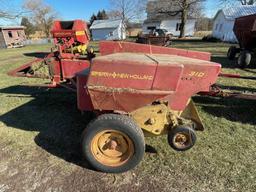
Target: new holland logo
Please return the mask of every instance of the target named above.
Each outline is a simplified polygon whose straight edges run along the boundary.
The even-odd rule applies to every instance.
[[[116,79],[116,78],[121,79],[126,79],[143,80],[153,80],[153,76],[145,75],[134,74],[122,73],[118,73],[114,72],[112,73],[108,72],[104,72],[92,71],[91,74],[93,77],[113,78]]]

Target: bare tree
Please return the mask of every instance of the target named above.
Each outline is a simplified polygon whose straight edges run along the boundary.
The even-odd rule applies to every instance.
[[[166,14],[170,16],[175,16],[179,15],[181,16],[180,35],[179,37],[182,38],[185,36],[185,29],[189,14],[190,15],[194,15],[194,16],[199,14],[200,16],[200,9],[201,3],[205,1],[206,0],[172,0],[174,1],[166,0],[159,0],[155,2],[156,4],[161,1],[160,7],[159,5],[156,9],[157,12],[161,14]]]
[[[0,0],[1,7],[0,8],[0,18],[3,19],[15,19],[21,16],[23,12],[21,10],[17,10],[13,8],[14,6],[10,3],[13,1],[9,0],[9,1],[4,0]]]
[[[235,0],[235,1],[239,2],[243,5],[254,5],[256,2],[256,0]],[[234,2],[234,0],[221,0],[221,2],[223,2],[229,4],[233,4]]]
[[[118,18],[125,22],[127,22],[133,20],[142,18],[142,17],[145,13],[146,6],[147,0],[109,0],[112,8],[113,9],[109,10],[108,14],[110,18]]]
[[[50,30],[54,20],[57,18],[57,14],[53,8],[45,3],[43,0],[26,0],[23,6],[25,10],[28,10],[32,19],[34,24],[41,30],[44,32],[47,37],[51,36],[50,35]]]

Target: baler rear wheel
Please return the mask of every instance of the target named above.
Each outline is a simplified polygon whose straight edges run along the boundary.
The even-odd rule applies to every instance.
[[[250,65],[252,57],[251,53],[250,52],[250,51],[245,50],[241,52],[238,59],[237,63],[240,68],[244,68],[248,66],[249,65]]]
[[[144,155],[145,149],[145,145],[144,136],[142,130],[136,124],[132,119],[126,116],[111,114],[100,115],[95,121],[91,122],[85,130],[82,137],[82,148],[83,154],[88,162],[97,170],[104,172],[113,173],[118,173],[127,171],[135,167],[142,159]]]
[[[185,151],[190,149],[195,145],[196,139],[196,135],[194,130],[188,127],[184,126],[180,126],[171,130],[168,135],[168,142],[170,146],[174,149],[178,151]]]

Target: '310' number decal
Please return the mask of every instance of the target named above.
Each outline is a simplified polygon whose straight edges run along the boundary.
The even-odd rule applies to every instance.
[[[205,75],[205,73],[201,72],[192,71],[189,75],[190,77],[194,77],[203,78]]]

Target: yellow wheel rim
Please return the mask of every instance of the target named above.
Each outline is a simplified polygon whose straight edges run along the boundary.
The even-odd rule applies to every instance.
[[[97,161],[106,166],[116,167],[120,166],[124,164],[133,156],[134,152],[134,145],[131,139],[125,134],[121,132],[113,130],[107,130],[99,133],[92,139],[91,146],[91,150],[94,157]]]
[[[190,145],[191,141],[191,136],[189,134],[183,133],[178,133],[178,135],[177,133],[173,139],[173,142],[175,146],[181,149],[185,148]]]

